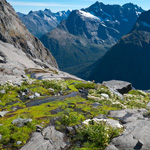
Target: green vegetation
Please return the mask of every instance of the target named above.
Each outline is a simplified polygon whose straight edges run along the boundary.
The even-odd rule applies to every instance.
[[[119,135],[122,131],[122,129],[116,128],[114,128],[108,125],[104,122],[97,123],[93,122],[92,122],[88,125],[86,125],[78,130],[77,140],[81,141],[82,144],[84,148],[89,148],[93,149],[104,150],[106,146],[108,146],[109,143],[111,139]]]
[[[67,113],[65,113],[62,115],[60,121],[62,125],[70,126],[75,125],[82,122],[84,119],[85,121],[85,117],[79,113],[77,112],[71,112],[69,113],[65,114]]]
[[[147,104],[150,100],[150,94],[142,91],[136,90],[138,91],[134,90],[130,91],[128,94],[124,94],[124,100],[123,100],[118,96],[114,94],[106,87],[102,85],[100,85],[97,89],[93,89],[89,90],[88,99],[94,102],[98,102],[102,104],[103,105],[110,105],[108,106],[113,107],[119,109],[124,109],[128,108],[132,109],[145,108]],[[106,98],[104,95],[104,94],[108,96]]]
[[[28,81],[23,82],[21,86],[17,86],[10,83],[0,86],[0,90],[4,90],[7,92],[4,94],[0,94],[0,111],[11,111],[3,117],[0,117],[0,134],[2,135],[2,139],[0,141],[0,149],[17,149],[24,145],[29,139],[31,134],[36,130],[36,124],[43,126],[41,127],[46,127],[50,123],[53,118],[57,117],[59,119],[55,122],[55,126],[57,130],[65,131],[66,126],[73,126],[82,124],[83,121],[87,119],[92,119],[92,118],[101,114],[107,115],[110,110],[117,110],[125,108],[145,108],[147,103],[150,101],[149,99],[150,95],[142,91],[137,91],[133,90],[128,93],[124,95],[124,100],[123,100],[114,94],[107,88],[101,85],[97,85],[93,83],[74,80],[37,80],[31,79]],[[107,146],[112,138],[119,135],[120,131],[119,129],[112,128],[104,123],[96,124],[97,123],[86,125],[82,128],[78,130],[77,135],[72,140],[79,140],[82,145],[82,149],[92,148],[93,149],[98,149],[100,146],[103,150]],[[27,107],[26,103],[30,101],[35,101],[39,98],[32,99],[27,98],[36,92],[40,94],[39,100],[40,99],[53,96],[62,91],[64,96],[65,95],[71,92],[78,92],[77,96],[69,98],[65,98],[64,100],[56,100],[52,102],[48,102],[37,106]],[[12,121],[17,118],[21,118],[25,119],[29,118],[33,121],[22,127],[18,127],[14,124],[12,124]],[[88,89],[89,91],[87,99],[81,97],[80,93],[77,89]],[[97,101],[100,105],[94,108],[92,104]],[[23,142],[19,145],[17,145],[17,141]],[[79,148],[75,146],[77,150]]]
[[[95,89],[96,84],[95,86],[95,84],[90,82],[85,82],[87,83],[81,83],[75,84],[75,87],[78,89]]]

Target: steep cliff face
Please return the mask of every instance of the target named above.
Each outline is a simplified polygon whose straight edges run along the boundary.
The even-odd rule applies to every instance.
[[[49,51],[49,50],[45,48],[41,42],[29,32],[25,26],[18,17],[14,10],[10,4],[5,1],[7,0],[1,0],[0,3],[0,40],[4,42],[9,43],[13,45],[17,48],[22,49],[27,56],[32,60],[37,63],[41,65],[41,66],[48,67],[48,65],[58,68],[56,61],[52,55]]]
[[[131,32],[125,36],[122,37],[120,41],[109,50],[105,55],[97,64],[98,64],[95,69],[92,73],[89,79],[93,79],[97,81],[97,82],[101,82],[105,80],[117,79],[131,82],[135,88],[144,89],[150,89],[150,59],[150,16],[150,11],[146,11],[148,12],[143,12],[138,19]]]

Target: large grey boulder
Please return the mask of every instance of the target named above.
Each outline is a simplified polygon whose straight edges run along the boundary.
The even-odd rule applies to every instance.
[[[105,150],[118,150],[118,148],[117,148],[113,145],[109,145],[108,148],[107,146]]]
[[[29,142],[20,149],[23,150],[60,150],[65,149],[66,145],[67,147],[67,142],[65,140],[65,135],[62,133],[56,130],[55,130],[54,126],[49,126],[43,130],[42,134],[38,132],[33,133],[33,134]]]
[[[115,90],[113,91],[117,91],[122,94],[126,94],[127,93],[131,90],[132,90],[132,84],[128,82],[116,80],[112,80],[110,81],[104,81],[102,84],[109,88]]]
[[[138,120],[136,121],[135,121],[128,123],[124,125],[125,129],[125,131],[119,136],[113,139],[111,143],[105,150],[149,150],[150,148],[150,141],[149,143],[150,135],[150,121],[144,120]]]
[[[145,118],[144,115],[145,114],[149,112],[145,109],[123,109],[125,110],[121,110],[111,111],[109,113],[109,117],[116,118],[120,120],[121,122],[125,123],[132,122],[138,120],[145,120],[149,118]]]

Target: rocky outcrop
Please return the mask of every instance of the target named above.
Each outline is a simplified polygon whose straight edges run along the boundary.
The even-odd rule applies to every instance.
[[[125,110],[110,111],[109,113],[109,117],[115,118],[118,119],[123,123],[127,123],[138,120],[138,119],[143,120],[145,119],[144,114],[148,113],[149,112],[145,109],[123,109]]]
[[[0,40],[6,43],[12,44],[13,45],[17,48],[22,49],[27,56],[32,60],[36,62],[36,58],[37,59],[41,61],[41,66],[45,67],[46,63],[48,68],[48,66],[58,67],[56,62],[54,58],[48,50],[49,49],[46,49],[40,41],[29,32],[25,26],[18,17],[14,10],[6,1],[7,0],[1,0],[0,5]],[[0,58],[0,62],[4,63],[5,62],[5,58],[1,56]]]
[[[77,75],[80,77],[87,76],[84,70],[86,67],[88,72],[90,71],[91,65],[104,55],[108,49],[118,41],[122,36],[126,34],[131,30],[137,19],[140,13],[144,11],[144,10],[136,5],[131,4],[127,4],[122,6],[118,5],[105,5],[97,1],[96,3],[85,9],[72,11],[66,20],[63,20],[57,28],[44,35],[40,39],[45,46],[50,50],[57,61],[59,66],[62,70],[72,74]]]
[[[71,11],[70,10],[66,11],[63,11],[55,13],[51,12],[51,10],[47,9],[46,8],[43,12],[42,10],[36,11],[31,11],[26,15],[21,13],[17,13],[19,17],[26,26],[31,33],[35,36],[39,38],[43,35],[52,30],[56,28],[62,20],[67,18]]]
[[[30,141],[24,146],[20,149],[22,150],[26,150],[28,149],[33,150],[37,149],[35,150],[59,150],[64,149],[69,145],[67,140],[66,139],[64,134],[56,130],[54,126],[49,126],[43,130],[42,133],[37,132],[33,133],[33,134]]]
[[[103,58],[98,61],[96,66],[89,78],[91,80],[95,79],[98,83],[99,82],[115,79],[116,80],[120,80],[127,81],[132,83],[133,87],[140,89],[146,90],[150,88],[150,77],[149,79],[150,73],[150,69],[149,71],[150,65],[150,58],[149,60],[150,54],[150,21],[149,14],[150,16],[150,11],[146,11],[148,12],[143,12],[138,19],[131,32],[125,36],[122,37],[119,42],[115,45],[107,52]]]
[[[112,80],[110,81],[104,81],[102,84],[110,89],[111,89],[115,91],[117,91],[121,94],[125,94],[129,92],[131,89],[132,91],[132,84],[128,82],[122,81]]]
[[[122,120],[125,124],[124,125],[125,131],[119,136],[113,139],[110,144],[105,150],[127,150],[125,149],[131,150],[135,150],[133,149],[140,150],[149,150],[150,148],[150,144],[148,139],[150,138],[150,130],[149,132],[150,124],[150,120],[147,118],[146,118],[143,116],[147,111],[143,109],[139,109],[141,110],[123,110],[116,112],[118,113],[112,112],[110,112],[114,114],[110,116],[121,118],[121,122]],[[120,117],[117,116],[119,115]]]
[[[1,81],[0,79],[0,84],[3,84],[8,81],[12,81],[16,83],[19,83],[22,78],[23,75],[25,75],[25,69],[30,68],[41,68],[41,67],[37,65],[31,60],[30,60],[22,50],[14,47],[13,45],[0,41],[0,48],[1,58],[5,59],[5,62],[1,63],[0,64],[0,75]]]
[[[13,45],[0,41],[0,51],[1,59],[5,59],[5,62],[1,63],[0,64],[0,84],[4,84],[8,81],[11,81],[16,84],[19,85],[21,84],[21,80],[27,79],[29,78],[25,75],[26,73],[31,74],[32,79],[33,78],[40,79],[69,79],[67,78],[74,79],[80,79],[76,77],[61,71],[56,68],[49,66],[49,68],[45,69],[44,69],[39,65],[34,62],[26,56],[25,52],[24,52],[20,49],[14,47]],[[44,65],[40,60],[36,61],[40,64],[47,66],[44,62]],[[4,92],[3,90],[2,92]]]

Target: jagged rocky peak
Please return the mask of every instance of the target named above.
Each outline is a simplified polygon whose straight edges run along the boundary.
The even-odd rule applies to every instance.
[[[130,17],[127,15],[132,15],[133,17],[133,13],[137,15],[138,17],[144,10],[142,8],[132,3],[128,3],[123,5],[124,6],[116,5],[106,5],[101,2],[98,2],[98,1],[89,7],[85,9],[83,9],[81,10],[87,11],[97,16],[102,17],[102,19],[106,18],[109,19],[113,19],[111,20],[117,19],[118,21],[118,18],[122,19],[121,17],[127,17],[127,16]],[[120,17],[118,16],[122,16]],[[135,19],[137,19],[136,17]]]
[[[27,14],[29,15],[35,12],[31,11]],[[20,13],[17,14],[20,15]]]
[[[0,40],[4,42],[9,43],[13,45],[17,48],[22,49],[30,59],[34,60],[38,59],[43,63],[50,65],[54,67],[57,67],[57,64],[55,60],[51,54],[48,49],[46,49],[40,41],[29,32],[25,26],[18,17],[16,13],[10,4],[5,1],[7,0],[2,0],[0,3],[0,23],[1,21],[0,28]]]
[[[96,18],[95,16],[87,12],[80,10],[76,10],[72,11],[67,20],[62,22],[58,28],[65,30],[72,34],[78,36],[78,35],[82,36],[80,35],[85,35],[86,37],[86,33],[84,32],[91,32],[88,30],[92,30],[92,28],[90,29],[92,22],[95,22],[96,21],[95,17]],[[86,26],[88,25],[84,22],[89,22],[89,26]],[[97,19],[99,20],[98,17]]]
[[[46,12],[50,12],[51,14],[51,10],[49,8],[45,8],[44,12],[45,11]]]
[[[127,3],[122,6],[122,7],[127,9],[131,9],[139,11],[143,11],[143,9],[137,5],[132,3]]]
[[[25,15],[21,15],[20,13],[17,13],[20,18],[22,21],[26,26],[30,32],[34,35],[39,38],[46,33],[56,28],[62,20],[67,18],[71,11],[62,11],[55,13],[53,13],[50,9],[46,8],[43,12],[42,10],[36,11],[30,11],[29,14]]]

